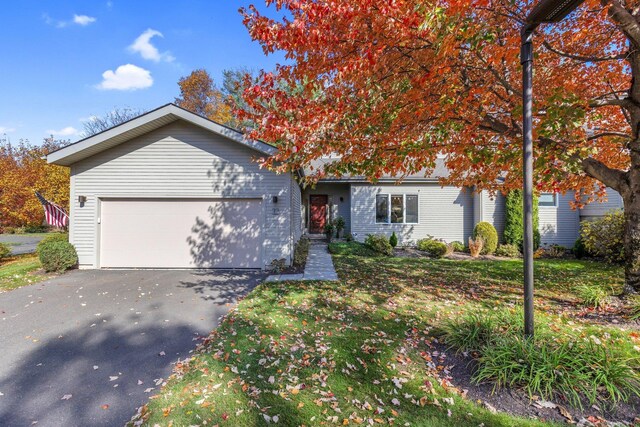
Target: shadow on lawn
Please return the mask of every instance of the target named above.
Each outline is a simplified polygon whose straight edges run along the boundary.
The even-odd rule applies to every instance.
[[[154,383],[154,379],[165,377],[171,372],[171,364],[180,352],[184,358],[187,354],[186,349],[194,347],[192,328],[185,326],[167,326],[158,320],[158,327],[135,329],[128,328],[125,334],[121,326],[110,326],[111,317],[104,317],[105,322],[92,327],[88,324],[77,327],[73,332],[46,342],[34,344],[34,349],[13,368],[9,377],[0,378],[0,391],[5,395],[0,398],[0,426],[28,426],[37,421],[37,426],[105,426],[122,425],[131,418],[136,409],[147,401],[149,394],[143,391],[149,387],[159,388]],[[159,355],[159,348],[167,354],[163,357]],[[62,399],[66,394],[71,396],[68,400]],[[139,386],[138,380],[144,381]]]

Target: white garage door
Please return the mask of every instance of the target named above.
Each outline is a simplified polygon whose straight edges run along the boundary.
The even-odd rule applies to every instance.
[[[100,226],[100,267],[135,268],[262,268],[261,200],[235,199],[201,200],[149,199],[110,199],[101,201]]]

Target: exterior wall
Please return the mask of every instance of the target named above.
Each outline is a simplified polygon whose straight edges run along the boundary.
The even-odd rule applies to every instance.
[[[76,246],[81,267],[97,267],[99,230],[99,197],[211,198],[233,197],[238,198],[258,198],[263,200],[264,224],[264,235],[263,261],[266,266],[274,259],[284,258],[290,260],[292,249],[291,211],[292,195],[291,177],[285,174],[279,175],[260,168],[258,164],[251,161],[258,153],[233,141],[182,121],[177,121],[71,165],[71,213],[70,240]],[[79,194],[87,197],[86,203],[81,207],[77,201]],[[278,203],[273,203],[272,196],[278,196]]]
[[[600,217],[613,210],[619,209],[623,209],[623,201],[621,195],[616,191],[610,188],[607,188],[607,201],[603,202],[595,201],[587,205],[580,210],[580,215],[581,219],[586,220],[594,219]]]
[[[345,221],[345,228],[343,233],[351,233],[351,207],[350,184],[340,183],[319,183],[313,188],[306,188],[303,192],[303,201],[305,208],[305,214],[304,218],[305,228],[309,230],[309,195],[329,195],[330,214],[332,220],[340,215]],[[342,196],[342,202],[340,199]]]
[[[506,198],[500,193],[492,197],[485,191],[481,191],[473,194],[474,225],[483,221],[491,223],[495,227],[499,237],[499,241],[503,242],[504,229],[505,223],[505,206]]]
[[[575,198],[573,192],[567,192],[565,195],[557,194],[557,202],[556,206],[552,207],[539,206],[538,210],[539,214],[539,227],[542,245],[550,245],[555,244],[567,247],[572,247],[579,235],[580,221],[579,211],[571,208],[570,204]]]
[[[299,240],[302,235],[304,227],[303,219],[302,198],[302,193],[299,185],[292,176],[290,181],[291,189],[291,218],[292,236],[294,244]]]
[[[389,236],[395,231],[401,244],[409,245],[429,235],[449,242],[454,241],[466,242],[472,232],[474,224],[474,216],[473,195],[471,189],[462,189],[454,187],[442,187],[436,183],[407,184],[397,185],[351,184],[351,232],[357,240],[363,241],[367,234],[383,234]],[[377,224],[375,212],[375,198],[377,194],[418,194],[418,224]]]

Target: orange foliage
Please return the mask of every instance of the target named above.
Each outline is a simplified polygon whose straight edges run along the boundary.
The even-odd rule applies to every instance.
[[[533,2],[502,0],[451,0],[437,1],[409,0],[322,0],[318,1],[266,0],[291,17],[282,21],[265,16],[252,6],[241,10],[251,37],[261,43],[266,54],[283,50],[289,62],[270,73],[262,72],[257,85],[246,79],[244,97],[250,108],[237,112],[241,118],[259,124],[250,135],[254,138],[279,143],[279,154],[264,161],[277,170],[294,170],[323,155],[342,158],[318,171],[313,180],[326,174],[363,174],[373,180],[385,174],[407,174],[432,169],[439,154],[453,173],[444,183],[495,190],[498,177],[506,178],[502,191],[521,186],[521,102],[520,28]],[[640,114],[629,123],[616,99],[625,97],[632,83],[629,55],[640,63],[638,48],[629,49],[629,41],[618,22],[607,14],[611,4],[621,5],[617,0],[589,0],[561,24],[540,27],[535,34],[534,119],[536,142],[535,161],[537,189],[547,191],[578,190],[578,196],[602,194],[603,185],[595,186],[596,179],[613,186],[610,170],[628,170],[631,159],[627,146],[637,125]]]
[[[37,190],[46,198],[67,210],[69,205],[69,168],[50,165],[43,156],[67,143],[47,138],[41,146],[36,146],[23,141],[13,145],[4,140],[0,140],[0,229],[7,227],[19,227],[31,225],[42,225],[44,218],[43,207],[34,194]]]
[[[233,120],[232,110],[221,91],[216,87],[213,80],[205,69],[199,69],[192,72],[189,76],[181,78],[178,83],[181,92],[180,97],[175,99],[176,104],[179,106],[216,122],[224,124],[229,123]]]

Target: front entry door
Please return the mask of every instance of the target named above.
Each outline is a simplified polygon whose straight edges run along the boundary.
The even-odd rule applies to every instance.
[[[310,234],[320,234],[324,233],[324,228],[326,224],[327,211],[328,197],[327,195],[310,195]]]

